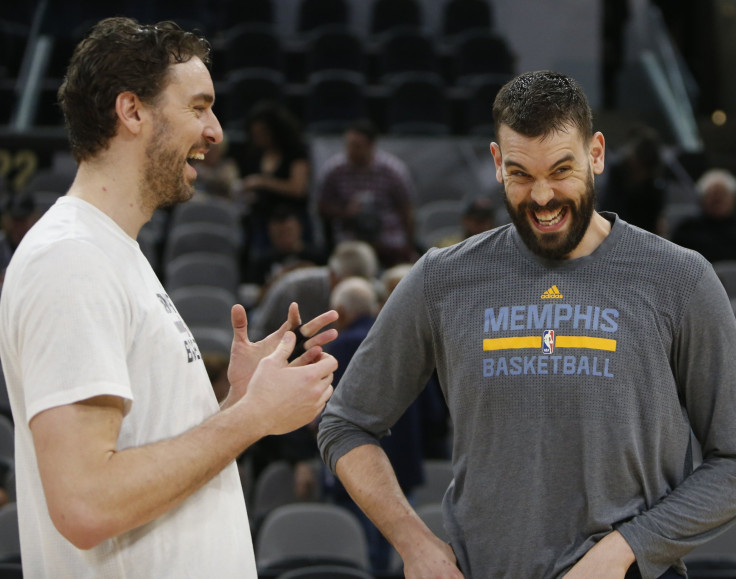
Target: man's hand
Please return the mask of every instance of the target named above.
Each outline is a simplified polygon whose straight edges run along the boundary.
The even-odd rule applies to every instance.
[[[316,360],[308,364],[298,365],[294,363],[289,365],[287,360],[293,349],[296,340],[293,332],[286,332],[274,352],[260,361],[252,377],[246,393],[231,409],[241,406],[247,414],[245,418],[258,437],[288,433],[309,423],[322,411],[333,390],[332,386],[333,372],[338,367],[335,358],[325,353],[321,352]]]
[[[228,374],[228,380],[231,386],[228,396],[222,405],[222,409],[228,407],[243,396],[259,362],[274,352],[287,331],[292,330],[300,324],[300,318],[297,303],[292,303],[289,308],[287,321],[275,332],[258,342],[252,342],[248,339],[246,311],[241,305],[234,305],[231,312],[233,336]],[[303,325],[301,330],[305,335],[312,336],[305,344],[306,353],[293,362],[296,366],[312,363],[320,358],[322,352],[321,347],[337,337],[337,331],[332,329],[319,333],[323,328],[337,320],[338,314],[331,309]]]
[[[463,575],[457,567],[456,557],[450,545],[432,535],[426,543],[414,547],[410,555],[405,555],[404,562],[404,576],[408,579],[463,579]]]
[[[635,561],[635,555],[626,541],[618,531],[614,531],[604,537],[595,545],[564,575],[564,579],[623,579],[628,569]]]

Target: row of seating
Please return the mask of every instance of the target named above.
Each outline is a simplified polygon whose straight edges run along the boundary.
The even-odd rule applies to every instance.
[[[266,24],[279,29],[280,33],[296,36],[302,36],[324,25],[335,24],[350,26],[366,37],[379,35],[397,26],[412,26],[435,29],[438,35],[449,37],[474,27],[492,28],[496,23],[492,0],[383,0],[291,0],[285,3],[274,0],[249,0],[245,2],[233,2],[229,0],[210,0],[206,6],[194,0],[109,0],[103,5],[93,0],[68,0],[64,6],[56,7],[52,5],[47,11],[49,17],[55,20],[47,25],[51,31],[67,31],[75,35],[82,34],[90,24],[106,14],[127,14],[143,21],[174,20],[189,28],[197,28],[209,36],[240,23]],[[294,9],[293,23],[286,23]],[[83,23],[77,20],[83,14]]]
[[[503,40],[488,32],[473,33],[465,37],[456,56],[449,65],[441,60],[426,37],[415,31],[405,31],[387,39],[384,52],[373,56],[373,64],[369,67],[368,58],[355,44],[357,38],[341,30],[324,31],[320,37],[320,49],[308,54],[308,73],[303,82],[288,78],[280,52],[271,49],[264,35],[241,29],[238,43],[224,52],[223,58],[214,60],[214,71],[222,70],[217,63],[224,60],[226,70],[215,83],[217,102],[215,111],[226,129],[242,129],[251,107],[263,99],[284,103],[303,121],[308,131],[316,133],[340,132],[350,120],[362,117],[372,117],[380,127],[393,134],[488,134],[491,123],[491,105],[500,86],[510,78],[514,69],[513,59]],[[50,76],[43,83],[34,123],[38,126],[62,126],[62,117],[55,100],[60,79]]]
[[[423,135],[476,134],[490,137],[492,133],[492,104],[496,94],[507,77],[495,75],[479,78],[472,86],[448,89],[434,73],[409,72],[394,76],[389,84],[378,86],[367,86],[350,71],[326,71],[314,76],[309,84],[296,91],[283,84],[280,74],[263,69],[243,69],[232,75],[229,82],[220,87],[216,112],[227,129],[236,132],[243,127],[250,107],[262,100],[273,100],[285,104],[303,120],[306,130],[313,134],[340,133],[349,122],[357,118],[371,118],[385,132],[392,135]]]
[[[214,45],[213,74],[215,80],[224,80],[228,74],[241,68],[266,68],[284,72],[291,83],[305,82],[314,73],[331,69],[351,70],[362,75],[370,82],[379,83],[391,75],[407,71],[433,72],[442,76],[446,83],[461,83],[474,75],[493,73],[512,73],[515,58],[503,37],[486,28],[473,29],[448,41],[437,41],[419,28],[399,28],[388,32],[377,39],[365,41],[352,31],[340,25],[332,25],[315,30],[300,43],[282,41],[272,29],[264,25],[242,24],[232,28]]]

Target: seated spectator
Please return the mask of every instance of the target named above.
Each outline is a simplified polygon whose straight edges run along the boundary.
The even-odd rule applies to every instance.
[[[250,260],[246,267],[246,282],[256,284],[260,286],[267,286],[278,275],[293,268],[308,265],[324,265],[326,260],[323,252],[314,246],[306,243],[303,234],[303,226],[296,212],[290,206],[281,206],[274,209],[269,218],[268,225],[268,234],[270,247],[263,252],[252,254]]]
[[[39,217],[36,203],[32,193],[18,193],[7,198],[3,206],[0,218],[0,283],[1,283],[10,260],[18,245],[22,239]]]
[[[302,319],[307,320],[315,317],[311,312],[321,313],[329,308],[331,292],[335,285],[347,277],[356,276],[371,280],[375,279],[378,272],[378,262],[373,248],[365,242],[355,241],[348,241],[338,244],[328,259],[327,265],[302,268],[291,271],[278,278],[267,290],[261,301],[251,315],[249,329],[251,336],[266,336],[281,326],[283,317],[291,302],[298,302]]]
[[[271,214],[277,206],[288,205],[295,211],[302,223],[306,240],[311,243],[313,236],[308,210],[308,193],[310,173],[310,164],[308,152],[298,121],[288,109],[276,103],[264,102],[255,106],[249,115],[246,124],[247,148],[241,169],[242,178],[236,190],[245,197],[250,210],[246,226],[252,248],[258,251],[269,247],[269,243],[266,225]]]
[[[318,195],[319,214],[325,225],[326,238],[331,243],[355,239],[365,241],[373,245],[382,265],[388,267],[401,262],[413,261],[416,257],[413,245],[413,221],[414,187],[408,168],[400,159],[376,146],[377,130],[370,121],[357,121],[346,130],[344,137],[345,150],[329,159],[322,169]]]
[[[701,215],[685,220],[677,227],[672,236],[672,241],[700,253],[711,262],[726,260],[736,260],[736,216],[734,211],[736,199],[736,179],[732,173],[722,169],[712,169],[703,174],[696,184],[696,190],[698,194],[701,208]]]
[[[446,247],[459,242],[472,236],[492,229],[495,225],[495,212],[493,203],[489,197],[478,197],[469,201],[465,207],[461,216],[461,231],[460,235],[450,236],[440,240],[437,244],[438,247]]]
[[[660,149],[660,141],[656,132],[648,127],[638,127],[630,132],[622,157],[609,164],[608,179],[601,205],[602,209],[615,212],[624,220],[645,230],[661,235],[665,234],[663,214],[666,198],[666,183],[663,176],[664,167]]]

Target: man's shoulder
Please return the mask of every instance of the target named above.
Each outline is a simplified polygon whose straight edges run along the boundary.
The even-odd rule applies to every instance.
[[[711,265],[701,254],[655,234],[625,223],[626,227],[622,241],[621,252],[629,256],[626,261],[634,264],[632,273],[649,276],[652,280],[660,279],[667,284],[672,284],[676,281],[684,283],[694,283],[701,278],[706,269]]]
[[[347,155],[343,152],[336,152],[323,163],[321,171],[322,175],[326,176],[340,170],[346,170],[349,166]]]
[[[380,148],[375,150],[374,161],[374,165],[397,173],[404,177],[408,177],[410,173],[408,166],[403,160],[396,155]]]

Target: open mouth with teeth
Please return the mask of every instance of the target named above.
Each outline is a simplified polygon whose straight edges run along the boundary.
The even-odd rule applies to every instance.
[[[187,172],[191,173],[190,178],[192,180],[196,178],[197,174],[196,170],[192,161],[202,161],[205,157],[204,153],[190,153],[187,157]]]
[[[565,222],[568,214],[568,207],[563,205],[558,207],[553,210],[546,208],[539,210],[529,210],[529,214],[532,222],[535,224],[538,229],[545,231],[556,230]]]

